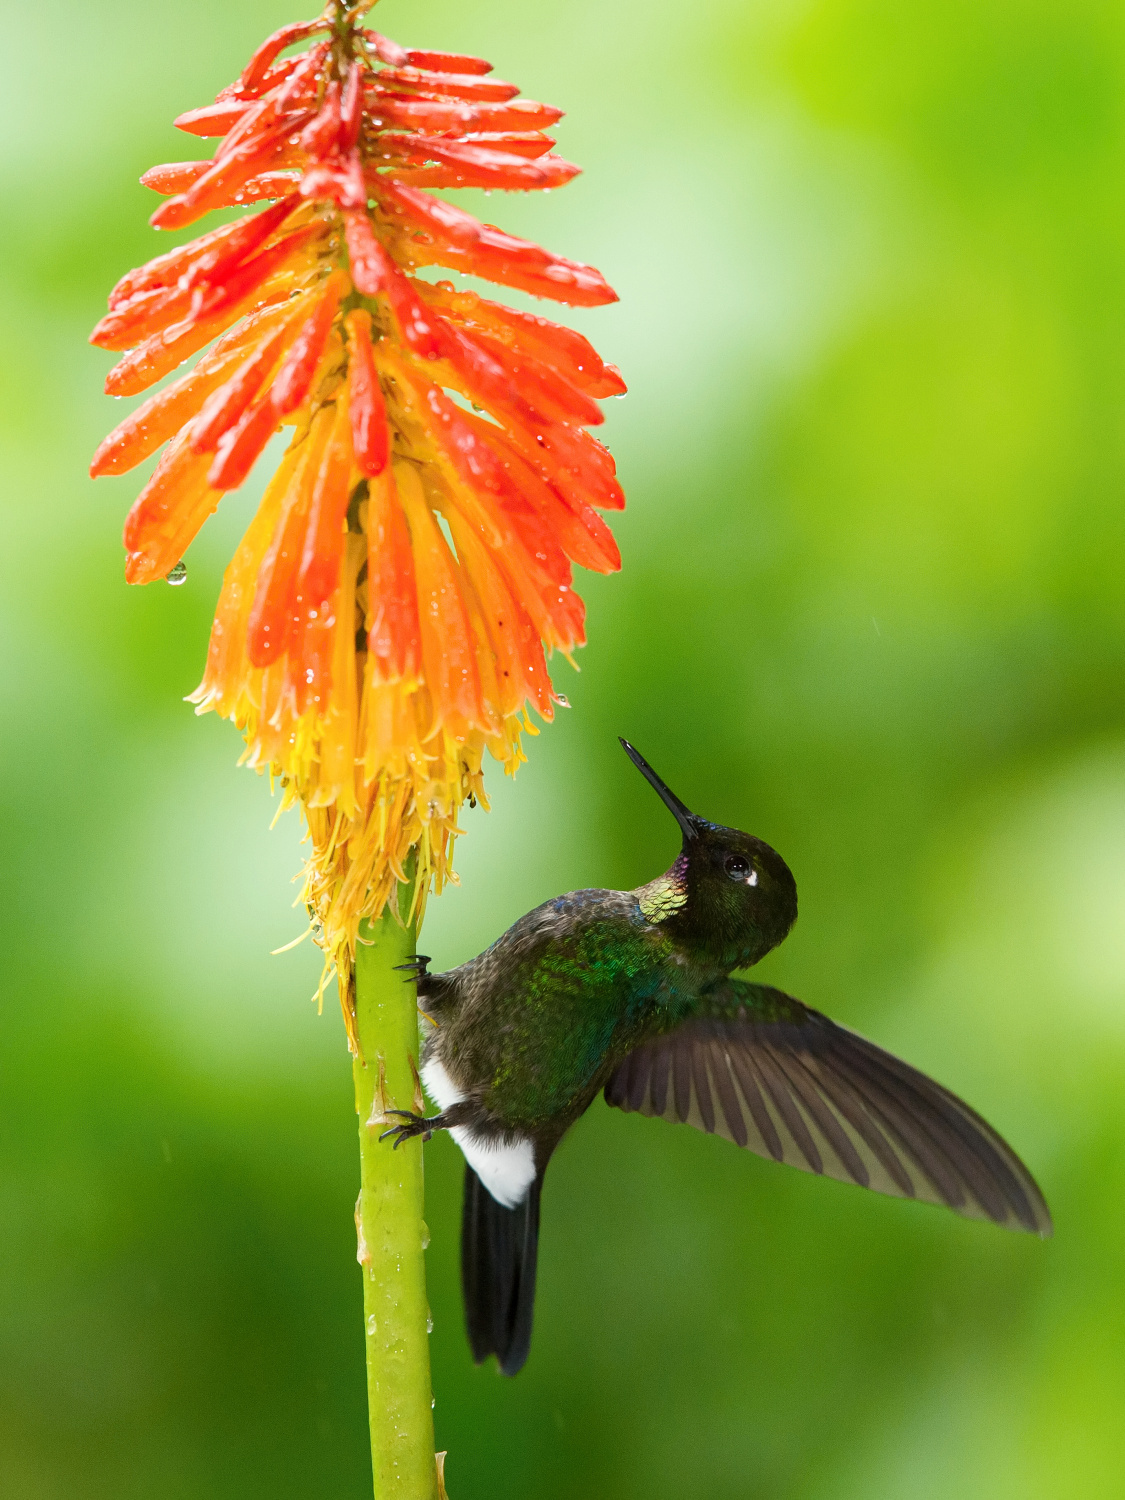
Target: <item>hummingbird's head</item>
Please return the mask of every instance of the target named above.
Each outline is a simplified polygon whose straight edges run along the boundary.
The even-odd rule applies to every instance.
[[[785,938],[797,918],[797,895],[794,877],[782,857],[765,842],[747,833],[710,822],[691,812],[624,738],[620,742],[633,763],[654,788],[679,825],[683,840],[682,851],[665,878],[652,884],[650,919],[662,921],[691,948],[700,948],[729,969],[755,963]]]

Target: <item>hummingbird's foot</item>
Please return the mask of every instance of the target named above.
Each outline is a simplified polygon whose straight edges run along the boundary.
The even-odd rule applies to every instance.
[[[394,967],[397,971],[404,972],[404,982],[415,983],[422,979],[428,977],[428,964],[432,961],[429,955],[418,954],[405,963]]]
[[[430,1118],[404,1110],[389,1109],[384,1112],[386,1116],[396,1115],[402,1117],[403,1123],[394,1125],[380,1134],[381,1141],[394,1136],[393,1149],[397,1149],[401,1143],[421,1134],[424,1143],[431,1138],[434,1125],[441,1129],[442,1118],[440,1115]]]

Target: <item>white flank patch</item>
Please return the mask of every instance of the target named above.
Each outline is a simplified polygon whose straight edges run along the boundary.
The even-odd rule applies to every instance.
[[[473,1135],[470,1127],[458,1126],[449,1131],[489,1194],[502,1206],[512,1208],[522,1202],[535,1177],[534,1146],[530,1140],[518,1138],[507,1143],[489,1141]],[[453,1081],[442,1063],[435,1057],[422,1064],[421,1077],[426,1091],[443,1112],[466,1097]]]
[[[453,1082],[443,1064],[434,1057],[424,1063],[421,1069],[421,1078],[427,1094],[434,1100],[442,1111],[463,1100],[464,1095]]]
[[[489,1141],[473,1135],[469,1127],[454,1127],[449,1132],[460,1147],[470,1165],[495,1201],[506,1208],[514,1208],[524,1199],[536,1175],[533,1141],[517,1138],[506,1143]]]

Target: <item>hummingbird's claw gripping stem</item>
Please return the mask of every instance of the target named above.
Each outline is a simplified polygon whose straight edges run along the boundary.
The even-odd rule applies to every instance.
[[[397,1149],[402,1142],[420,1134],[425,1142],[432,1137],[431,1121],[423,1115],[403,1110],[389,1109],[384,1112],[386,1116],[396,1115],[403,1118],[402,1124],[392,1126],[381,1133],[379,1139],[382,1141],[394,1135],[393,1149]]]
[[[432,961],[429,955],[418,954],[403,964],[394,966],[396,971],[404,972],[404,982],[415,983],[428,976],[428,964]]]

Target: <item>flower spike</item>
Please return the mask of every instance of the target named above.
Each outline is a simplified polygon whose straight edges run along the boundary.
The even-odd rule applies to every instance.
[[[165,578],[225,493],[243,484],[274,434],[287,428],[290,442],[225,576],[196,707],[232,718],[246,737],[246,763],[281,780],[285,802],[301,805],[312,840],[304,890],[318,940],[338,974],[350,1040],[356,1045],[350,983],[359,923],[391,904],[413,853],[419,902],[452,877],[451,852],[463,800],[484,801],[483,752],[515,771],[530,709],[550,721],[556,701],[545,658],[584,643],[584,608],[573,587],[573,566],[614,572],[621,556],[600,511],[624,504],[611,455],[587,430],[602,423],[601,400],[625,392],[621,377],[577,332],[419,272],[436,266],[571,306],[599,306],[617,299],[600,272],[485,224],[429,190],[463,186],[525,191],[563,186],[579,169],[553,152],[559,109],[524,99],[480,57],[405,47],[356,23],[360,8],[330,0],[323,16],[275,31],[215,102],[179,115],[176,125],[191,136],[218,140],[213,158],[154,166],[141,180],[166,198],[151,218],[156,228],[186,228],[215,209],[268,204],[147,263],[119,280],[90,342],[122,354],[105,383],[111,395],[141,394],[199,354],[196,365],[146,399],[97,449],[91,474],[120,474],[165,448],[125,523],[128,582]]]

